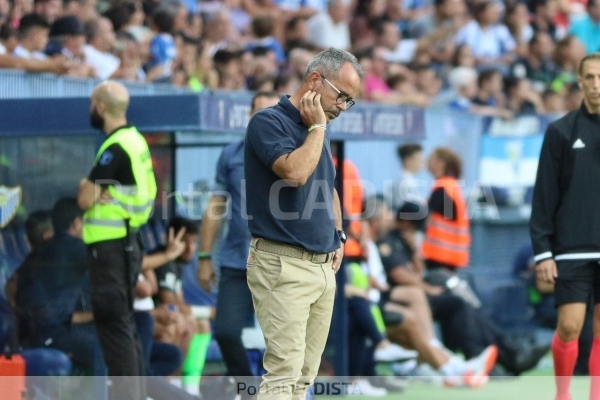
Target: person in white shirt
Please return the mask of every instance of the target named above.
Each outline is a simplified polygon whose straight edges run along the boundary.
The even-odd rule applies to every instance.
[[[456,35],[456,45],[467,44],[471,48],[475,57],[478,66],[486,65],[498,68],[511,64],[515,59],[515,54],[516,42],[505,25],[498,23],[500,14],[497,4],[489,1],[483,1],[475,6],[474,14],[475,20],[470,22],[458,31]]]
[[[349,27],[349,7],[346,0],[330,0],[328,4],[327,11],[323,11],[308,20],[308,41],[324,49],[331,47],[346,50],[351,47]]]
[[[44,59],[47,57],[42,52],[46,46],[49,37],[50,25],[44,17],[38,14],[31,13],[23,16],[21,19],[18,32],[20,38],[19,43],[13,52],[13,55],[17,57],[29,59]]]
[[[399,176],[386,191],[386,200],[392,206],[393,210],[398,210],[406,200],[422,204],[426,204],[426,195],[428,188],[423,181],[419,181],[415,176],[424,168],[424,161],[422,147],[420,144],[405,144],[398,147],[397,151],[402,165],[402,170]]]
[[[102,17],[97,19],[93,19],[86,22],[85,27],[87,42],[84,48],[86,63],[94,67],[100,79],[108,79],[117,71],[120,65],[120,60],[110,52],[114,47],[116,41],[112,23],[109,19]]]

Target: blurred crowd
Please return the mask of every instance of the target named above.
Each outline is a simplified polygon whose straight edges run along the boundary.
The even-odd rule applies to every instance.
[[[290,94],[299,83],[309,60],[320,50],[331,47],[350,50],[358,57],[367,74],[360,100],[425,107],[441,104],[483,115],[499,116],[506,119],[529,114],[559,114],[579,106],[581,97],[576,81],[576,66],[584,54],[600,50],[600,0],[531,0],[527,2],[476,0],[231,0],[214,1],[172,0],[0,0],[0,67],[52,72],[69,76],[169,83],[199,91],[206,89],[241,90],[272,90]]]

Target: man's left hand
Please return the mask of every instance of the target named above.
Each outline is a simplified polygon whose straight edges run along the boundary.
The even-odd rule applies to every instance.
[[[342,244],[334,253],[332,267],[332,268],[336,274],[340,268],[342,261],[344,253],[344,244]]]

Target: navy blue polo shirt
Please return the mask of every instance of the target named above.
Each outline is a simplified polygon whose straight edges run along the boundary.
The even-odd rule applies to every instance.
[[[247,222],[242,212],[242,203],[245,190],[242,186],[242,182],[244,178],[244,141],[232,143],[225,147],[222,152],[217,164],[216,183],[214,189],[217,195],[220,191],[229,194],[230,217],[228,232],[221,249],[220,266],[238,269],[245,269],[247,260],[250,241],[250,235]],[[243,206],[245,209],[245,202]]]
[[[276,106],[261,110],[252,117],[247,128],[245,147],[246,204],[249,218],[248,227],[252,236],[301,247],[316,253],[327,253],[339,248],[340,244],[335,227],[335,217],[333,205],[333,196],[335,171],[330,148],[329,135],[326,133],[321,155],[316,168],[305,185],[298,187],[291,187],[271,170],[274,162],[283,155],[288,154],[303,145],[308,133],[307,127],[302,122],[299,110],[292,105],[285,94]]]

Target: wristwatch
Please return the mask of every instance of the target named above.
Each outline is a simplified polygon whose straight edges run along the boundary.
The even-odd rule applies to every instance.
[[[347,237],[346,233],[342,230],[337,230],[338,235],[341,242],[344,244],[347,242]]]

